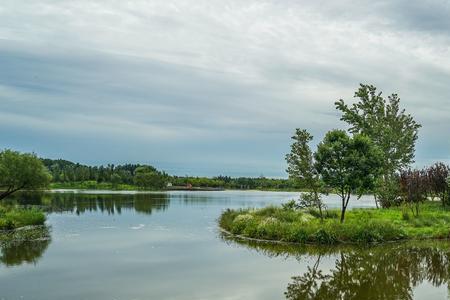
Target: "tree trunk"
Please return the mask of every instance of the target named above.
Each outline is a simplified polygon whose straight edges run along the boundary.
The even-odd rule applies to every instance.
[[[346,209],[343,205],[341,213],[340,223],[343,223],[345,218],[345,213]]]
[[[343,223],[345,218],[345,214],[348,204],[350,197],[350,192],[346,192],[348,193],[342,195],[342,208],[340,222]]]
[[[316,201],[316,205],[317,205],[319,210],[321,221],[322,222],[323,222],[323,218],[322,205],[321,201],[319,200],[319,196],[317,191],[314,191],[314,196]]]
[[[0,194],[0,201],[14,193],[23,188],[23,186],[15,188],[11,187],[8,187],[8,189]]]

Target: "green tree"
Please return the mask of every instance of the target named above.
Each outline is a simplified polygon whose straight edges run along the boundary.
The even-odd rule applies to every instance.
[[[309,145],[313,138],[313,136],[305,130],[299,129],[297,127],[295,134],[292,138],[293,142],[291,146],[291,152],[285,156],[288,164],[287,173],[289,174],[289,178],[300,181],[311,191],[310,193],[301,195],[301,203],[314,203],[314,207],[318,208],[322,220],[323,216],[322,210],[324,206],[321,200],[320,194],[321,184],[320,178],[315,166],[313,154]]]
[[[376,181],[374,191],[375,198],[375,202],[378,209],[380,203],[382,208],[388,208],[392,206],[398,206],[402,203],[401,195],[401,191],[399,174],[393,174],[389,176],[385,175],[383,176],[379,176]]]
[[[116,173],[115,173],[111,175],[111,179],[110,180],[113,187],[115,188],[121,183],[122,179],[120,175]]]
[[[404,109],[400,109],[400,99],[397,94],[390,95],[387,100],[383,97],[381,92],[377,92],[377,88],[371,85],[361,84],[359,88],[355,93],[354,97],[360,99],[350,107],[341,99],[335,103],[337,109],[343,113],[341,119],[350,125],[349,131],[354,134],[363,134],[367,136],[379,147],[383,154],[382,168],[383,172],[377,188],[376,199],[380,202],[382,206],[388,206],[390,198],[395,198],[399,195],[389,195],[392,193],[398,193],[398,189],[392,189],[392,181],[396,181],[396,174],[402,169],[407,167],[414,162],[415,152],[415,144],[418,138],[418,131],[421,126],[413,118],[410,114],[406,114]]]
[[[135,172],[134,181],[136,185],[142,188],[157,189],[161,189],[165,187],[167,181],[166,176],[158,171],[154,168],[149,166],[143,166],[136,168]]]
[[[318,149],[314,156],[316,161],[315,166],[325,183],[330,187],[334,189],[341,198],[341,222],[343,222],[345,217],[345,213],[352,193],[357,195],[359,199],[364,192],[373,189],[375,181],[379,175],[382,162],[382,153],[367,136],[358,134],[352,137],[348,136],[346,132],[341,130],[333,130],[327,133],[323,141],[318,145]]]
[[[28,190],[44,188],[49,185],[51,178],[50,174],[39,158],[34,154],[23,153],[23,154],[16,151],[9,150],[5,150],[0,153],[0,200],[1,200],[14,193],[20,190]]]

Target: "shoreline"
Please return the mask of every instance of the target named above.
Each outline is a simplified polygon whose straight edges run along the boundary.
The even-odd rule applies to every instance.
[[[352,245],[359,246],[363,245],[372,246],[376,246],[388,244],[397,244],[409,242],[432,241],[450,241],[450,236],[445,238],[420,238],[422,239],[414,238],[408,239],[408,238],[396,240],[377,242],[364,243],[358,242],[354,242],[340,241],[334,244],[324,244],[309,242],[299,243],[301,242],[292,242],[277,240],[263,239],[248,237],[241,235],[235,234],[219,226],[218,227],[220,233],[224,235],[228,238],[232,240],[240,240],[250,242],[254,242],[264,244],[282,245],[289,246],[331,246]]]

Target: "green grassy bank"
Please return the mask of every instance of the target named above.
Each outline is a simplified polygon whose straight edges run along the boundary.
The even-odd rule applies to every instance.
[[[46,219],[46,215],[42,211],[35,209],[30,209],[8,208],[0,207],[0,231],[5,230],[10,230],[15,229],[26,226],[37,225],[43,225]]]
[[[278,207],[270,207],[259,209],[225,210],[218,221],[221,228],[235,235],[256,239],[296,243],[328,244],[349,243],[375,243],[413,239],[441,239],[450,238],[450,210],[445,209],[438,203],[428,202],[421,205],[419,216],[413,216],[407,207],[386,209],[354,209],[347,212],[345,222],[341,224],[339,220],[339,211],[330,209],[322,222],[316,210],[291,210]]]

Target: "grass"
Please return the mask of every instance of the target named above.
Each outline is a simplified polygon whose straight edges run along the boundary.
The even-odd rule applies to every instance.
[[[280,207],[270,207],[254,210],[255,209],[225,210],[218,221],[221,228],[233,234],[248,238],[275,241],[307,244],[370,243],[377,243],[413,239],[441,239],[450,238],[450,210],[443,209],[440,203],[427,202],[422,205],[419,216],[414,216],[405,208],[377,209],[354,209],[347,212],[345,221],[342,225],[339,220],[340,212],[336,210],[330,210],[322,223],[317,212],[313,210],[304,211],[284,209]]]
[[[10,230],[15,229],[26,226],[39,225],[43,225],[46,219],[46,215],[41,211],[37,209],[28,209],[10,208],[6,208],[0,207],[0,230]]]

